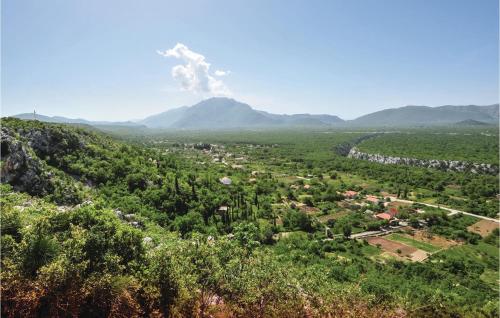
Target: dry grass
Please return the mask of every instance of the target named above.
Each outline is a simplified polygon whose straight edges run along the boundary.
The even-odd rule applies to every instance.
[[[420,230],[418,231],[414,231],[414,234],[410,236],[413,239],[426,243],[428,243],[435,246],[446,249],[456,245],[459,245],[460,243],[456,241],[445,238],[437,235],[431,234],[429,232]]]
[[[468,227],[467,230],[471,232],[476,233],[484,237],[488,236],[494,229],[499,228],[499,223],[493,221],[487,220],[482,220]]]

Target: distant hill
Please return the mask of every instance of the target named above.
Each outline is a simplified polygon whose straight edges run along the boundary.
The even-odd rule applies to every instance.
[[[454,125],[459,126],[487,126],[492,124],[493,123],[488,123],[480,121],[469,119],[455,123]]]
[[[408,106],[382,110],[362,116],[353,120],[345,121],[337,116],[325,114],[275,114],[254,109],[249,105],[230,98],[217,97],[204,100],[192,106],[185,106],[173,109],[135,121],[116,122],[100,121],[91,121],[83,119],[74,119],[56,116],[52,117],[37,114],[36,118],[41,121],[47,122],[91,125],[100,129],[107,130],[134,128],[145,129],[149,128],[166,129],[183,129],[187,130],[206,129],[212,130],[223,129],[256,128],[317,127],[325,128],[332,127],[354,127],[358,126],[373,127],[395,126],[400,127],[431,125],[460,125],[465,126],[498,124],[499,116],[499,104],[484,106],[469,105],[465,106],[453,106],[449,105],[437,107],[421,106]],[[33,119],[33,114],[27,113],[12,116],[21,119]]]
[[[470,106],[442,106],[438,107],[418,106],[407,106],[379,111],[362,116],[354,120],[348,122],[349,125],[358,126],[399,126],[449,124],[456,123],[461,121],[470,120],[478,121],[488,123],[494,123],[498,122],[499,114],[499,103],[494,105],[484,106],[468,105]]]
[[[187,105],[182,107],[176,108],[154,115],[147,117],[144,119],[138,122],[147,126],[147,127],[156,128],[162,128],[169,127],[182,118],[189,107]]]
[[[91,121],[79,118],[75,119],[58,116],[49,116],[38,114],[37,113],[35,117],[33,113],[24,113],[20,114],[11,116],[12,117],[25,120],[31,120],[35,119],[43,122],[58,123],[81,124],[95,126],[103,125],[104,126],[131,126],[136,127],[141,125],[137,123],[130,121],[121,122],[101,121]]]
[[[335,115],[321,114],[316,115],[314,114],[297,114],[289,115],[285,114],[281,115],[268,113],[261,111],[264,115],[274,119],[282,124],[295,125],[306,125],[304,126],[313,125],[321,126],[328,125],[334,125],[339,124],[344,122],[344,120]]]
[[[285,115],[274,114],[256,110],[247,104],[239,102],[233,99],[220,97],[218,98],[211,98],[203,101],[190,107],[182,107],[173,109],[156,115],[150,116],[138,122],[153,128],[192,129],[226,129],[239,128],[262,127],[306,126],[327,126],[344,122],[339,117],[330,115],[313,115],[307,114]]]

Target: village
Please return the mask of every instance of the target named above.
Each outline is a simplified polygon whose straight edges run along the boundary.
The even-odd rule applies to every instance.
[[[258,157],[259,151],[264,152],[268,149],[280,147],[276,144],[270,145],[248,144],[229,145],[202,143],[174,144],[173,151],[182,151],[187,158],[195,159],[198,165],[219,165],[221,174],[219,180],[222,185],[230,187],[235,182],[248,186],[255,186],[262,178],[275,180],[280,195],[272,204],[271,220],[277,231],[273,236],[273,240],[278,241],[294,233],[304,232],[304,229],[293,228],[286,219],[287,211],[297,211],[308,217],[314,229],[321,233],[316,236],[325,241],[340,239],[356,240],[371,247],[369,254],[374,260],[383,262],[388,259],[415,262],[423,261],[433,254],[457,245],[465,243],[459,239],[452,239],[432,233],[429,229],[426,212],[439,212],[450,217],[459,214],[465,217],[478,219],[466,229],[483,237],[490,235],[498,226],[498,220],[448,208],[443,206],[409,200],[406,193],[392,193],[375,189],[372,185],[364,183],[360,185],[355,184],[355,177],[339,173],[328,175],[320,173],[316,175],[308,171],[302,171],[301,175],[291,175],[273,167],[285,166],[290,163],[280,163],[280,158],[272,157],[267,159],[266,165],[261,164]],[[231,207],[224,205],[218,208],[219,215],[226,215]],[[346,231],[338,224],[344,224],[347,220],[352,226]],[[333,188],[336,189],[334,194],[327,192]]]

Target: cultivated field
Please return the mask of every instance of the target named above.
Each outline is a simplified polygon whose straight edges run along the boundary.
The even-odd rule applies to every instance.
[[[468,231],[479,234],[483,237],[485,237],[492,233],[493,229],[499,228],[499,223],[487,220],[482,220],[468,227]]]
[[[411,237],[412,239],[426,243],[428,243],[436,247],[438,247],[442,249],[446,249],[459,244],[458,242],[453,240],[442,237],[434,234],[430,234],[429,232],[420,230],[418,231],[414,231],[414,232]]]
[[[402,257],[408,259],[412,261],[422,261],[426,259],[428,255],[425,251],[419,249],[405,244],[380,237],[370,237],[365,240],[371,245],[379,247],[386,252],[387,252],[392,256],[398,257]]]
[[[439,251],[439,248],[435,246],[425,242],[419,241],[421,240],[413,239],[411,236],[403,234],[394,233],[387,236],[387,239],[408,245],[422,250],[426,252],[433,253]]]

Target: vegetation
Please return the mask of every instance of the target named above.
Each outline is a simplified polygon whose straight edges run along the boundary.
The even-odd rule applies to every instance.
[[[482,130],[467,129],[455,131],[451,130],[437,130],[433,132],[410,131],[402,133],[389,133],[380,135],[366,140],[359,145],[360,150],[369,153],[378,153],[393,156],[397,156],[421,159],[430,159],[453,160],[464,161],[478,163],[488,163],[498,165],[499,159],[499,149],[498,130],[490,127],[491,132]]]
[[[498,317],[498,285],[491,280],[498,276],[498,230],[484,239],[466,230],[476,219],[458,214],[449,217],[443,210],[425,207],[425,213],[416,212],[421,206],[397,207],[401,217],[416,228],[424,226],[434,235],[454,240],[459,245],[437,251],[433,245],[407,240],[405,236],[393,233],[390,238],[433,253],[426,261],[414,262],[384,256],[381,249],[353,236],[358,233],[390,229],[388,221],[382,221],[373,216],[392,208],[383,204],[389,200],[384,193],[415,200],[433,199],[453,207],[471,207],[474,213],[494,215],[497,209],[498,177],[464,174],[376,164],[349,159],[335,154],[334,146],[364,135],[345,131],[296,131],[181,133],[133,137],[124,135],[112,137],[85,128],[10,119],[2,120],[2,149],[8,142],[7,135],[22,143],[45,168],[61,175],[66,183],[55,183],[44,192],[14,190],[19,184],[2,184],[1,243],[2,315],[9,317],[60,316],[173,317],[191,316],[282,317],[328,316],[343,317],[445,316]],[[379,203],[363,201],[368,193],[380,199]],[[346,190],[357,192],[357,197],[346,199]],[[8,165],[2,164],[2,172],[14,173]],[[2,158],[3,163],[16,158],[10,154]],[[231,184],[220,183],[222,177],[230,178]],[[51,147],[42,147],[48,141]]]

